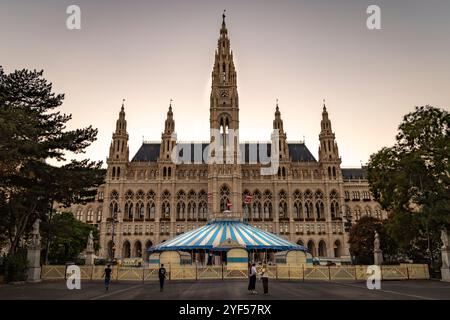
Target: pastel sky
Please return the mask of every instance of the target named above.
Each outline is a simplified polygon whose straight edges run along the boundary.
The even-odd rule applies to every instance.
[[[131,157],[137,151],[143,140],[160,141],[169,101],[172,97],[178,140],[209,140],[209,97],[211,73],[223,9],[227,9],[227,23],[237,70],[240,101],[240,137],[242,141],[269,140],[277,97],[288,138],[292,141],[305,140],[312,153],[317,157],[322,101],[326,100],[344,166],[358,166],[383,146],[393,144],[397,128],[404,114],[413,110],[414,106],[429,104],[450,110],[450,0],[379,0],[363,1],[349,0],[268,1],[258,0],[221,1],[207,0],[130,0],[126,1],[106,0],[1,0],[0,5],[0,63],[7,73],[20,68],[44,69],[44,76],[53,83],[55,92],[67,94],[61,111],[74,115],[69,128],[83,127],[91,124],[99,129],[98,139],[81,157],[105,161],[122,100],[125,97]],[[66,7],[75,3],[81,7],[81,30],[67,30],[66,25]],[[381,30],[368,30],[366,26],[367,8],[371,3],[381,7]]]

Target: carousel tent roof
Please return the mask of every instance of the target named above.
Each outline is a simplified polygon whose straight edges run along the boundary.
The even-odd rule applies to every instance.
[[[225,240],[230,239],[246,249],[254,249],[289,250],[300,250],[307,251],[304,247],[290,242],[273,234],[239,221],[213,221],[199,228],[192,230],[167,241],[152,247],[148,251],[190,250],[200,249],[213,250],[227,250],[231,248],[225,248],[220,246]]]

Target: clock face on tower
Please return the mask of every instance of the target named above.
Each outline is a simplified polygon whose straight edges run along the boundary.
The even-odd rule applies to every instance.
[[[220,92],[220,96],[223,97],[228,97],[228,91],[227,90],[223,90]]]

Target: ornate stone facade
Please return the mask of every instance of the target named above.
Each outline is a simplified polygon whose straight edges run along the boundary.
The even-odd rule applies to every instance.
[[[112,246],[112,224],[110,219],[116,214],[118,220],[114,228],[115,257],[122,258],[144,256],[147,247],[161,242],[206,223],[208,214],[220,212],[232,206],[231,210],[240,214],[257,227],[277,234],[293,242],[306,245],[314,256],[331,257],[348,257],[347,235],[344,229],[345,216],[350,214],[355,222],[364,214],[386,219],[386,214],[372,198],[369,190],[364,168],[354,169],[341,168],[341,160],[327,109],[324,102],[320,127],[318,161],[311,153],[303,142],[288,142],[277,101],[273,129],[278,131],[277,144],[279,152],[278,169],[273,175],[261,175],[262,163],[251,161],[252,151],[271,150],[272,143],[241,143],[238,137],[230,134],[239,130],[239,104],[236,73],[228,33],[224,19],[220,32],[213,70],[210,103],[210,118],[211,138],[209,143],[184,143],[184,152],[191,152],[192,163],[174,163],[171,156],[174,148],[182,144],[176,142],[174,114],[170,104],[160,143],[144,142],[134,157],[129,159],[127,123],[123,104],[120,111],[109,152],[106,183],[99,188],[96,201],[85,206],[75,206],[71,209],[79,220],[98,225],[101,235],[101,256],[108,257]],[[219,132],[221,142],[231,139],[234,148],[228,163],[211,163],[197,158],[195,151],[204,151],[210,142],[216,142],[212,131]]]

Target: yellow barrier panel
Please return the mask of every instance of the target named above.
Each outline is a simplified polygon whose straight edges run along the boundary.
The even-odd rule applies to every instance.
[[[330,280],[356,280],[356,271],[355,267],[349,266],[330,266],[329,268]]]
[[[269,278],[272,279],[276,279],[277,277],[277,266],[268,266],[267,269],[267,273]]]
[[[174,267],[170,268],[170,279],[173,280],[195,280],[196,278],[196,268],[194,267],[188,266],[190,267],[185,266],[187,267]]]
[[[408,278],[411,279],[428,279],[430,278],[428,265],[424,264],[409,264],[407,265],[408,273]]]
[[[277,266],[267,266],[266,270],[269,278],[275,279],[298,280],[366,280],[370,275],[366,273],[368,266],[363,265],[349,266],[293,266],[279,265]],[[181,266],[177,265],[176,267],[167,267],[168,275],[167,279],[176,280],[226,279],[248,279],[248,269],[221,266],[204,266],[196,267],[191,265]],[[384,265],[380,266],[383,280],[430,279],[428,267],[426,264],[403,264],[401,265]],[[152,268],[122,267],[112,266],[111,280],[138,281],[154,281],[158,280],[158,268]],[[44,265],[42,268],[41,278],[44,280],[52,280],[65,279],[66,266],[56,265]],[[81,280],[102,280],[106,266],[80,266]],[[257,271],[261,272],[261,266],[257,266]]]
[[[407,267],[393,266],[381,266],[382,281],[383,280],[399,280],[408,279],[408,272]]]
[[[224,279],[247,279],[248,277],[248,270],[246,269],[239,269],[234,268],[230,269],[224,269]]]
[[[144,270],[144,281],[155,281],[159,280],[158,274],[158,270],[160,269],[152,268],[147,268],[145,269]]]
[[[143,270],[142,268],[124,267],[120,267],[118,270],[117,280],[123,280],[134,281],[132,280],[142,281],[143,279]]]
[[[80,272],[81,280],[91,280],[92,276],[93,268],[93,266],[80,266]]]
[[[65,279],[65,276],[66,266],[48,265],[43,265],[41,271],[41,278],[44,280],[48,280]]]
[[[221,279],[222,277],[222,267],[199,267],[197,270],[197,279]]]
[[[361,265],[356,265],[355,267],[354,265],[356,275],[356,279],[359,280],[367,280],[367,279],[370,275],[371,274],[367,274],[367,267],[369,266]]]
[[[330,280],[329,267],[323,266],[315,266],[311,267],[305,266],[305,271],[304,279],[307,280]]]

